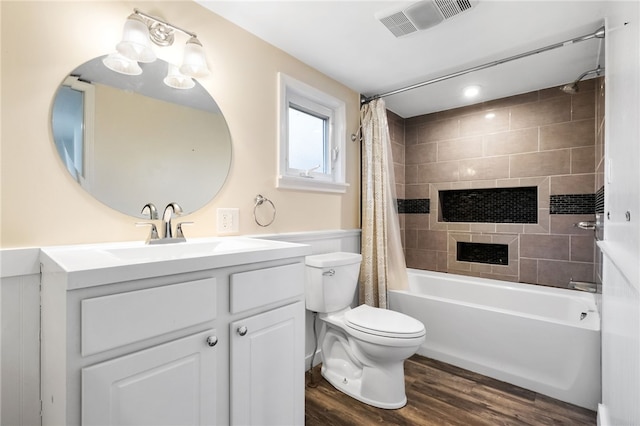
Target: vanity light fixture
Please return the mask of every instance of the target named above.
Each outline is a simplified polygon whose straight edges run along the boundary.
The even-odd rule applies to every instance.
[[[183,63],[179,70],[182,74],[196,78],[204,77],[209,74],[204,53],[203,47],[199,40],[193,35],[187,42],[185,46],[184,53]]]
[[[147,63],[154,62],[157,58],[150,42],[150,34],[147,24],[142,17],[134,13],[129,16],[126,21],[123,30],[123,35],[122,40],[116,46],[116,50],[125,57],[133,61]]]
[[[184,49],[183,62],[181,66],[169,64],[168,74],[164,81],[170,87],[181,89],[191,88],[196,84],[190,79],[204,77],[209,74],[203,47],[195,34],[134,8],[134,13],[127,18],[124,26],[122,40],[116,46],[117,54],[111,54],[103,60],[104,64],[112,70],[123,74],[132,75],[140,74],[138,62],[149,63],[155,61],[157,57],[150,42],[162,47],[171,46],[174,42],[176,30],[189,37]]]

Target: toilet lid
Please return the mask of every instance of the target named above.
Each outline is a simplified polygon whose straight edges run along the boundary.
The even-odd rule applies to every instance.
[[[344,313],[345,324],[348,326],[366,333],[382,336],[401,338],[410,338],[423,336],[425,333],[424,325],[419,321],[411,317],[401,313],[385,309],[377,308],[366,305],[361,305]]]

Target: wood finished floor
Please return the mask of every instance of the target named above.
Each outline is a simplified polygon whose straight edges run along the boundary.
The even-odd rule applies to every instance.
[[[556,400],[540,394],[437,361],[416,355],[405,361],[406,392],[409,403],[399,410],[384,410],[366,405],[338,391],[321,376],[317,366],[314,371],[317,387],[306,387],[306,407],[305,422],[307,426],[326,425],[458,425],[462,426],[479,425],[596,425],[596,412]]]

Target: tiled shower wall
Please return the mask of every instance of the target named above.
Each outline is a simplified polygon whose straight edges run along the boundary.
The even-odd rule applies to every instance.
[[[573,95],[565,94],[555,87],[457,109],[404,119],[390,112],[388,116],[393,151],[397,192],[407,265],[412,268],[441,271],[537,284],[566,287],[570,280],[594,281],[594,232],[572,226],[579,221],[595,221],[593,201],[596,192],[602,185],[602,133],[603,124],[601,78],[580,82],[580,91]],[[438,190],[451,189],[497,188],[535,186],[538,192],[538,222],[534,224],[502,223],[459,223],[443,222],[439,217]],[[458,261],[455,253],[457,242],[504,244],[509,247],[509,265],[496,265]]]

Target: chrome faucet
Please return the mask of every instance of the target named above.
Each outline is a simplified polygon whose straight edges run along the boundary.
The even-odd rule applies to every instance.
[[[173,238],[172,229],[172,225],[171,221],[173,215],[178,216],[182,215],[183,211],[181,207],[175,202],[170,202],[166,207],[164,211],[162,219],[163,223],[164,230],[164,234],[163,239],[169,239]]]
[[[170,202],[165,208],[162,218],[162,224],[164,228],[164,233],[161,239],[160,237],[155,223],[149,222],[140,222],[136,223],[136,226],[150,226],[151,230],[146,242],[148,244],[160,244],[184,242],[186,241],[182,229],[182,225],[194,223],[192,222],[186,222],[178,223],[176,227],[176,237],[173,236],[172,227],[172,218],[174,217],[181,216],[183,212],[182,208],[175,202]],[[148,214],[151,220],[158,220],[158,213],[154,203],[148,203],[143,206],[141,213],[144,214]]]

